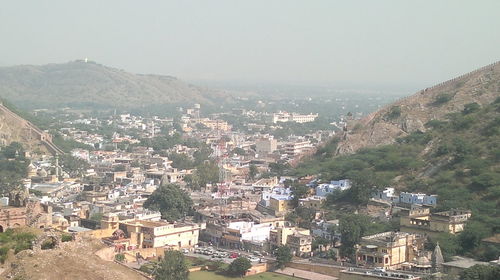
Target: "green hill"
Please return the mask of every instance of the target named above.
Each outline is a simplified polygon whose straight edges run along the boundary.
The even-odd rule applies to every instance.
[[[0,95],[18,106],[26,109],[37,108],[78,107],[97,109],[120,108],[131,109],[152,106],[160,106],[164,104],[191,103],[214,104],[231,98],[227,93],[198,87],[188,84],[170,76],[132,74],[122,70],[101,65],[93,62],[74,61],[62,64],[51,64],[39,66],[27,65],[0,68]]]
[[[446,237],[449,242],[454,241],[455,253],[469,254],[485,258],[498,254],[479,246],[480,239],[500,231],[500,79],[491,82],[489,95],[497,97],[488,103],[483,98],[480,102],[474,102],[474,98],[469,98],[471,102],[461,105],[461,110],[448,111],[437,118],[428,120],[423,124],[423,128],[406,133],[391,140],[392,144],[380,144],[374,147],[360,147],[354,153],[338,155],[339,144],[346,144],[345,135],[340,136],[318,150],[316,154],[299,165],[292,173],[299,176],[318,174],[324,180],[349,178],[353,180],[353,188],[343,193],[337,193],[327,198],[326,209],[332,209],[340,205],[349,205],[355,207],[364,207],[374,191],[390,186],[402,191],[421,192],[438,195],[438,205],[435,211],[447,210],[457,208],[472,210],[473,215],[464,232],[456,236]],[[407,106],[405,114],[415,114]],[[443,103],[454,103],[453,99],[446,99]],[[394,118],[402,116],[396,112]],[[449,108],[457,105],[447,104]]]

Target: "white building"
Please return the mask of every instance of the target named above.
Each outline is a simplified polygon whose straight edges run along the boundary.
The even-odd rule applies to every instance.
[[[307,140],[305,141],[294,142],[286,143],[284,146],[284,153],[288,155],[289,156],[293,157],[309,151],[313,149],[315,147]]]
[[[263,224],[255,224],[254,222],[244,221],[239,221],[235,222],[231,222],[227,228],[230,230],[238,231],[241,237],[241,240],[256,241],[264,241],[269,239],[270,232],[273,227],[272,225],[267,223]]]
[[[321,184],[316,187],[316,196],[320,196],[325,197],[329,194],[330,194],[337,190],[341,191],[345,191],[351,187],[351,183],[350,180],[345,179],[343,180],[336,181],[332,181],[329,183],[325,184]]]
[[[337,220],[323,221],[323,220],[317,223],[316,223],[312,230],[312,235],[315,237],[319,237],[324,238],[328,240],[332,240],[336,238],[340,239],[340,233],[338,229],[339,225],[339,220]]]
[[[280,111],[281,112],[275,113],[272,116],[272,121],[273,123],[284,122],[295,122],[300,123],[313,122],[318,116],[318,114],[311,114],[305,115],[301,114],[284,112]]]
[[[437,205],[437,195],[429,195],[421,193],[415,193],[402,192],[399,196],[399,201],[400,203],[413,204],[426,205],[430,205],[434,206]]]
[[[398,202],[399,200],[399,196],[395,195],[395,189],[391,187],[389,187],[385,189],[374,194],[373,197],[375,199],[391,202]]]

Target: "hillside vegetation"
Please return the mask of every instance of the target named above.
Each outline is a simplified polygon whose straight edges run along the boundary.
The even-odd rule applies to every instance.
[[[170,76],[150,75],[145,75],[129,73],[119,69],[108,67],[93,62],[76,61],[62,64],[51,64],[39,66],[27,65],[0,68],[0,95],[18,106],[28,109],[35,108],[56,108],[64,106],[96,109],[119,108],[142,108],[150,106],[159,106],[163,104],[171,104],[187,102],[191,104],[197,102],[207,104],[213,104],[215,100],[221,101],[226,99],[230,99],[229,95],[223,92],[205,89],[188,84]]]
[[[500,89],[500,63],[497,62],[432,87],[428,88],[408,97],[404,98],[369,115],[360,121],[354,121],[349,124],[349,131],[340,142],[336,150],[337,154],[348,154],[363,148],[391,144],[395,142],[397,138],[407,136],[416,131],[426,131],[425,123],[437,119],[445,119],[448,114],[452,113],[461,112],[466,104],[476,103],[482,106],[492,103],[499,95]]]
[[[457,237],[448,237],[442,242],[456,242],[448,246],[453,247],[453,253],[471,254],[485,257],[495,254],[492,248],[483,248],[479,246],[480,240],[494,233],[500,233],[500,96],[493,103],[482,106],[476,103],[466,104],[461,112],[447,114],[442,120],[431,120],[425,124],[426,132],[414,132],[405,137],[397,138],[394,144],[362,149],[352,154],[333,157],[339,140],[335,139],[321,149],[311,158],[300,165],[295,171],[296,175],[318,174],[325,180],[349,178],[353,179],[353,186],[349,191],[336,193],[328,197],[326,204],[327,209],[339,203],[346,203],[360,207],[365,205],[375,190],[390,186],[400,191],[422,192],[439,195],[437,211],[455,209],[472,209],[473,216],[465,231]]]

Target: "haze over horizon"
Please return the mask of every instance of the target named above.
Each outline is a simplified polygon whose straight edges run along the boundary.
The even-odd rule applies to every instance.
[[[49,2],[20,1],[4,3],[0,12],[0,35],[2,39],[0,65],[61,63],[87,57],[93,61],[132,72],[171,75],[184,80],[211,83],[244,83],[296,84],[318,86],[398,87],[415,89],[434,84],[493,62],[500,58],[500,37],[497,33],[500,26],[500,1],[481,1],[480,5],[474,1],[421,1],[417,2],[383,1],[178,1],[148,3],[132,1],[87,1],[78,3],[57,0]]]

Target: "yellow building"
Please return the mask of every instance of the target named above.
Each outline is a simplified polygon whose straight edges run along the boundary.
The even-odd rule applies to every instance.
[[[296,232],[287,236],[287,245],[291,250],[293,255],[295,255],[301,257],[309,257],[311,256],[312,246],[312,236],[308,234],[303,234]]]
[[[292,204],[291,197],[287,196],[282,198],[280,197],[271,197],[270,200],[270,207],[277,215],[280,214],[284,213],[291,209],[292,209]]]
[[[270,231],[270,236],[269,241],[271,246],[274,247],[278,247],[283,245],[287,245],[288,237],[294,234],[310,235],[310,230],[301,228],[291,227],[279,227],[275,228]]]
[[[400,227],[402,231],[423,233],[433,235],[443,232],[454,234],[461,232],[464,228],[467,221],[471,216],[471,210],[452,210],[431,214],[429,208],[421,207],[415,207],[402,213],[400,220]]]
[[[137,220],[129,220],[121,222],[119,227],[132,239],[135,238],[140,247],[145,248],[168,247],[174,249],[193,248],[194,245],[198,243],[199,231],[200,229],[198,225],[185,223],[169,223],[160,221],[160,222]]]
[[[299,199],[299,206],[307,208],[312,208],[316,210],[320,210],[322,205],[322,203],[325,198],[326,197],[315,196],[312,196],[308,197]]]
[[[362,237],[359,247],[356,254],[356,263],[358,266],[375,267],[382,267],[388,269],[399,269],[403,263],[409,262],[415,258],[420,250],[422,250],[425,239],[422,235],[412,234],[404,232],[385,232],[369,236]]]
[[[213,130],[218,130],[227,131],[231,129],[231,127],[226,121],[220,120],[213,120],[206,118],[202,119],[199,119],[197,122]]]

